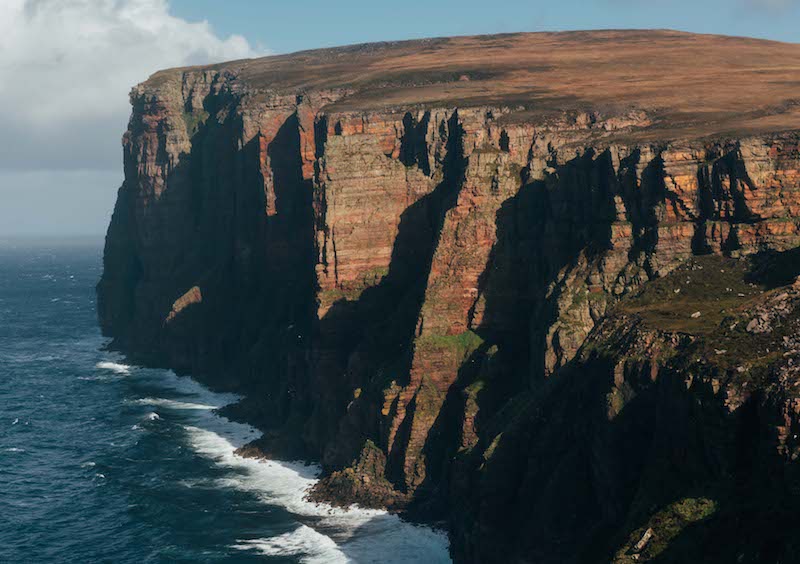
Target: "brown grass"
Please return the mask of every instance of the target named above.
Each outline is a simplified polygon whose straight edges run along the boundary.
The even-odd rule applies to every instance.
[[[252,87],[283,92],[346,88],[352,92],[328,109],[337,111],[401,108],[417,105],[477,106],[487,104],[512,106],[517,119],[530,119],[564,112],[590,109],[609,116],[634,109],[646,111],[656,122],[642,134],[668,137],[753,134],[800,128],[800,45],[759,40],[668,31],[643,30],[510,34],[370,44],[297,53],[218,65],[239,71],[241,79]]]

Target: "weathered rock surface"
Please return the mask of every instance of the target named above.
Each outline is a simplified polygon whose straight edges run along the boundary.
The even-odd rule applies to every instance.
[[[271,455],[319,459],[329,474],[316,495],[390,506],[449,520],[455,558],[467,562],[556,562],[684,558],[714,534],[752,525],[751,539],[727,538],[726,562],[797,555],[797,543],[769,537],[770,527],[786,531],[797,490],[799,403],[793,356],[794,277],[773,304],[732,272],[766,263],[749,260],[780,252],[783,269],[800,243],[800,108],[793,97],[800,77],[800,46],[731,38],[645,31],[513,35],[366,45],[158,73],[132,92],[133,114],[124,140],[125,176],[107,238],[104,275],[98,287],[100,323],[117,347],[142,361],[184,370],[215,385],[243,390],[248,398],[236,410],[266,431],[258,446]],[[685,265],[715,270],[698,298]],[[746,349],[764,345],[756,374]],[[729,263],[693,263],[695,256],[726,257]],[[724,316],[713,304],[720,295],[731,300]],[[781,356],[769,338],[781,326]],[[769,513],[764,499],[789,504]],[[726,336],[733,322],[747,337]],[[656,291],[661,309],[646,301]],[[738,495],[752,505],[727,503]],[[752,279],[760,289],[778,284]]]

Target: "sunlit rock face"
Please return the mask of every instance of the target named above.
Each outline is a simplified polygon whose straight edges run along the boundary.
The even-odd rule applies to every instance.
[[[636,561],[668,557],[713,560],[705,540],[750,524],[754,533],[718,552],[724,562],[797,555],[796,541],[769,537],[773,525],[785,527],[796,494],[800,397],[794,383],[792,252],[800,242],[800,115],[788,84],[799,81],[800,46],[670,32],[595,32],[494,36],[366,45],[158,73],[132,91],[133,114],[124,140],[125,176],[107,238],[104,275],[98,287],[100,325],[117,347],[143,362],[168,366],[248,395],[237,411],[266,431],[256,447],[271,455],[320,459],[329,474],[313,495],[333,500],[408,509],[410,514],[449,522],[455,559],[466,562]],[[777,341],[756,341],[734,334],[751,316]],[[780,308],[768,300],[786,285]],[[775,498],[787,506],[762,511]]]

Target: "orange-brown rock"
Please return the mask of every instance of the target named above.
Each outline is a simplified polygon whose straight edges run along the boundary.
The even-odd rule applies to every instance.
[[[662,381],[656,360],[630,360],[667,354],[656,346],[616,354],[615,391],[600,391],[591,383],[563,384],[580,396],[573,407],[543,406],[533,396],[572,402],[553,380],[578,381],[581,364],[593,375],[608,372],[586,349],[623,339],[609,327],[656,344],[661,337],[608,322],[608,315],[642,288],[677,271],[695,256],[749,257],[792,250],[800,244],[800,115],[795,86],[800,79],[800,45],[663,31],[605,31],[453,38],[357,46],[160,72],[132,91],[133,114],[124,140],[125,176],[107,238],[104,274],[98,288],[100,323],[115,345],[142,361],[174,367],[248,394],[254,420],[275,439],[268,451],[320,459],[332,477],[327,489],[363,501],[396,499],[426,507],[460,507],[473,488],[482,492],[468,513],[451,517],[455,556],[468,562],[517,557],[542,563],[576,557],[540,538],[542,551],[524,555],[530,544],[495,531],[502,509],[490,499],[532,499],[536,478],[560,480],[551,491],[609,485],[607,493],[576,492],[575,499],[593,499],[586,522],[566,513],[554,515],[560,535],[570,524],[618,532],[631,502],[629,487],[647,468],[602,456],[602,465],[552,454],[562,452],[547,414],[566,424],[564,441],[574,441],[590,417],[580,414],[581,397],[608,421],[621,416],[633,389]],[[531,476],[519,481],[513,462],[487,465],[506,425],[546,461],[558,460],[568,471],[526,465]],[[790,453],[797,406],[784,403],[776,442],[784,454]],[[596,435],[598,450],[626,436],[621,434]],[[668,395],[664,405],[685,408],[687,398]],[[537,527],[548,521],[544,512],[530,519]],[[542,498],[532,512],[556,506]],[[622,473],[621,482],[593,472]],[[682,335],[669,343],[688,347]],[[508,551],[493,550],[508,539]]]

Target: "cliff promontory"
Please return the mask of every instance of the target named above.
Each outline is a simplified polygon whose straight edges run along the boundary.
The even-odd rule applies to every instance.
[[[799,556],[800,465],[800,291],[796,283],[800,237],[800,45],[665,31],[605,31],[498,35],[363,45],[159,72],[132,91],[133,114],[124,141],[125,175],[106,241],[104,274],[98,288],[100,324],[115,346],[141,362],[173,368],[247,396],[231,413],[257,424],[265,433],[251,449],[270,456],[319,460],[327,473],[313,495],[340,502],[387,506],[447,523],[457,562],[788,562]]]

